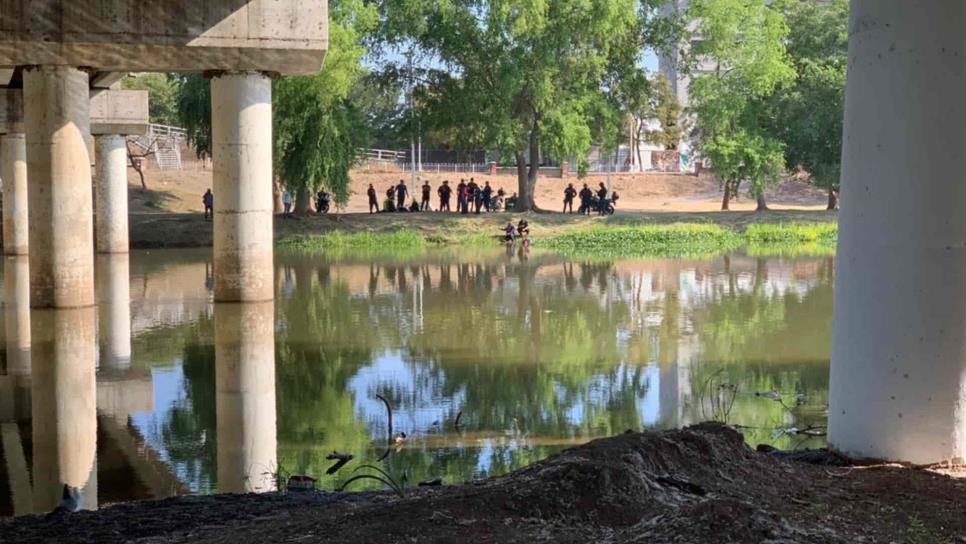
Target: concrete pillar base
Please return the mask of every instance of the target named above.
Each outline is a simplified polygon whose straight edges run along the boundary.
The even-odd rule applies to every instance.
[[[214,217],[214,246],[215,300],[221,302],[264,301],[273,299],[273,261],[272,138],[271,79],[259,73],[222,74],[213,78],[211,84]]]
[[[126,138],[121,135],[105,135],[96,137],[97,166],[95,211],[96,215],[95,226],[96,249],[100,253],[125,253],[129,252],[128,231],[128,191],[127,168],[127,149]]]
[[[24,104],[30,215],[29,230],[31,286],[31,306],[38,308],[70,308],[94,305],[92,201],[90,159],[86,140],[89,133],[89,103],[88,74],[76,68],[64,66],[41,66],[24,69]]]
[[[26,139],[24,134],[7,134],[0,137],[0,177],[3,181],[3,246],[5,255],[28,255],[28,195],[26,149]]]

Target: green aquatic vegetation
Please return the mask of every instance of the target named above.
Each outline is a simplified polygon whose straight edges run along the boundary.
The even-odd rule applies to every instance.
[[[740,236],[731,230],[712,224],[674,224],[670,225],[645,225],[621,227],[594,227],[586,230],[567,232],[538,242],[541,247],[568,253],[583,253],[625,255],[671,256],[709,256],[734,249],[740,245]]]
[[[748,226],[743,234],[744,240],[750,244],[774,244],[781,243],[814,244],[820,243],[832,245],[837,241],[838,227],[836,223],[789,223],[785,224],[753,224]]]

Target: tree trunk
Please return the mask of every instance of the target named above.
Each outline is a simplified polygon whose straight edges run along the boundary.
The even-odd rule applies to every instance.
[[[525,154],[521,151],[516,151],[518,184],[517,201],[517,206],[514,211],[520,211],[523,206],[523,195],[528,183],[528,176],[527,167],[525,159]]]
[[[730,210],[731,186],[730,182],[726,181],[723,184],[724,192],[722,202],[721,210],[726,211]]]
[[[770,208],[768,208],[764,193],[762,190],[757,196],[757,206],[756,211],[760,212],[762,211],[766,211]]]
[[[299,216],[306,216],[310,210],[310,203],[311,199],[308,189],[304,187],[300,187],[296,193],[295,210],[295,214]]]
[[[638,171],[642,173],[645,169],[645,165],[643,163],[640,147],[640,143],[642,140],[644,128],[644,122],[638,122],[637,126],[636,149],[637,158],[638,164]]]
[[[529,170],[526,178],[526,182],[521,186],[520,201],[522,202],[521,211],[531,211],[536,210],[534,195],[536,183],[539,175],[540,161],[540,157],[539,134],[538,127],[535,123],[529,139],[530,161]]]
[[[836,210],[838,207],[838,200],[837,195],[833,187],[830,186],[828,189],[828,201],[827,210]]]
[[[276,179],[273,183],[273,214],[280,214],[284,211],[283,198],[283,190],[281,184]]]

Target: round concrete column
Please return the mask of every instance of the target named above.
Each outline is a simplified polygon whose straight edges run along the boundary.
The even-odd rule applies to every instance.
[[[124,372],[129,369],[131,357],[131,321],[130,298],[129,256],[125,254],[99,255],[97,272],[98,310],[99,365],[101,372]]]
[[[98,253],[125,253],[129,252],[128,235],[128,191],[127,168],[127,152],[126,137],[119,135],[106,135],[96,137],[97,166],[95,212],[95,228],[96,248]]]
[[[835,309],[829,407],[829,445],[848,454],[923,464],[966,456],[966,176],[961,156],[966,144],[966,47],[962,30],[966,25],[966,4],[958,0],[935,0],[927,3],[875,0],[852,0],[842,174],[842,205],[834,295]]]
[[[90,132],[88,74],[75,68],[62,66],[44,66],[24,69],[24,105],[29,183],[29,208],[32,219],[29,223],[31,286],[31,307],[69,308],[94,305],[92,202],[90,159],[85,139]]]
[[[211,81],[214,220],[214,250],[215,300],[224,302],[243,301],[263,301],[273,299],[272,279],[273,269],[272,131],[271,80],[260,72],[218,75]]]
[[[214,324],[215,328],[217,452],[218,491],[225,493],[260,492],[271,491],[276,487],[273,475],[277,470],[274,322],[274,302],[234,304],[219,303],[215,305]]]
[[[26,376],[31,373],[30,353],[31,343],[29,293],[29,263],[27,255],[5,258],[4,265],[4,313],[6,344],[7,374]]]
[[[64,484],[81,491],[84,509],[97,508],[96,485],[96,451],[97,433],[95,367],[95,316],[93,307],[62,310],[35,310],[32,316],[33,355],[32,398],[33,476],[34,506],[35,512],[50,512],[61,499]]]
[[[7,134],[0,137],[0,177],[3,181],[3,241],[4,253],[8,255],[28,255],[28,195],[25,134]]]

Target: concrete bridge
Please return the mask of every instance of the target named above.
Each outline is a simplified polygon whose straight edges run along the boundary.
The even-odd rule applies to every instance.
[[[159,3],[136,0],[33,0],[7,3],[0,13],[0,173],[3,179],[5,277],[8,362],[0,406],[5,451],[22,453],[7,456],[16,511],[46,511],[56,505],[63,484],[86,491],[96,507],[96,448],[99,411],[109,436],[120,437],[132,399],[143,398],[144,377],[129,374],[131,350],[127,218],[126,134],[142,133],[147,123],[147,94],[120,90],[117,83],[128,72],[199,72],[211,78],[214,191],[214,292],[217,306],[219,426],[225,426],[225,490],[270,489],[272,484],[253,483],[275,466],[272,191],[272,78],[278,75],[310,74],[321,71],[327,50],[327,4],[325,0],[167,0]],[[32,420],[33,478],[28,477],[16,420],[28,412]],[[105,272],[95,285],[95,252],[111,254],[102,268]],[[96,197],[92,197],[92,166],[96,163]],[[167,486],[163,477],[143,479]]]

